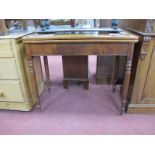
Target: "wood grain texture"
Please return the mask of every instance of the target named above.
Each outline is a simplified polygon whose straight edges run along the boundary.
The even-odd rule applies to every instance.
[[[126,111],[127,109],[127,98],[129,86],[130,78],[131,70],[132,60],[133,56],[134,44],[132,44],[129,46],[128,53],[126,63],[125,72],[123,84],[122,91],[122,111]]]
[[[41,106],[39,100],[39,93],[37,83],[37,77],[39,76],[36,76],[36,68],[34,69],[35,62],[35,58],[34,57],[30,55],[31,51],[30,46],[28,45],[25,46],[26,54],[28,55],[26,55],[28,59],[27,58],[28,67],[29,75],[28,73],[29,77],[30,82],[29,80],[29,86],[31,90],[31,93],[33,93],[35,97],[36,101],[36,103],[37,107],[41,108]]]
[[[29,69],[30,83],[33,83],[33,87],[39,102],[39,94],[37,91],[37,85],[35,80],[36,76],[34,70],[35,69],[32,63],[32,58],[43,55],[43,56],[52,55],[74,56],[78,56],[99,55],[109,55],[107,56],[118,55],[127,56],[127,59],[125,76],[123,88],[122,99],[122,110],[125,110],[126,105],[127,101],[127,95],[130,77],[130,74],[132,59],[134,43],[138,41],[138,37],[127,32],[126,34],[120,35],[86,35],[80,34],[78,35],[74,34],[70,35],[45,35],[33,34],[23,38],[23,41],[25,45],[26,59],[29,64]]]
[[[11,40],[0,40],[0,56],[1,58],[8,57],[13,57],[14,56],[13,53],[12,49]]]
[[[144,97],[149,99],[150,100],[154,100],[155,102],[155,91],[151,91],[154,90],[155,90],[155,77],[154,79],[155,75],[155,42],[153,42],[152,52],[151,58],[149,66],[149,68],[146,79],[147,83],[145,85],[143,95]]]
[[[103,54],[112,55],[127,55],[128,45],[129,47],[128,43],[116,43],[118,42],[113,43],[105,42],[107,43],[102,42],[104,43],[84,43],[83,42],[79,43],[58,43],[52,43],[48,42],[50,43],[34,43],[29,44],[31,49],[31,53],[30,54],[34,56],[38,56],[44,53],[44,55],[61,55],[66,56],[81,55],[105,55]],[[114,46],[111,46],[112,45]]]
[[[130,85],[132,88],[130,92],[129,99],[130,97],[130,103],[128,110],[129,113],[155,113],[154,108],[155,110],[155,94],[153,90],[154,90],[155,86],[154,78],[155,74],[154,65],[155,57],[154,52],[155,42],[155,38],[153,34],[151,37],[150,33],[148,36],[147,34],[136,31],[132,31],[135,33],[139,35],[140,41],[135,47],[135,52],[134,59],[136,63],[135,63],[132,74],[133,74],[131,77]]]
[[[68,43],[75,42],[81,42],[82,39],[82,42],[117,42],[118,44],[119,40],[121,42],[128,42],[126,43],[132,42],[136,42],[138,41],[138,37],[137,36],[130,33],[126,31],[123,31],[123,34],[109,34],[111,35],[105,34],[43,34],[41,35],[36,33],[23,37],[23,42],[26,43],[47,43],[51,42],[56,43],[63,43],[70,42]]]
[[[64,56],[63,58],[64,66],[63,64],[64,72],[64,78],[86,78],[87,80],[88,76],[88,56]],[[74,71],[73,75],[72,72],[69,71],[73,71],[74,69]],[[84,72],[82,71],[84,68]],[[76,64],[75,66],[73,65]],[[71,66],[72,65],[74,66]]]
[[[1,37],[0,44],[0,92],[2,93],[0,101],[0,109],[18,110],[25,111],[29,111],[32,109],[34,101],[33,98],[33,92],[29,91],[28,80],[26,72],[26,67],[24,61],[25,57],[24,52],[24,47],[22,42],[21,39],[22,34],[19,35],[16,35],[16,38],[9,38],[11,39]],[[38,79],[37,85],[38,83],[39,95],[42,91],[44,86],[40,77],[39,71],[37,71]],[[40,67],[38,61],[37,64],[38,68]],[[27,32],[24,34],[23,32],[23,36],[27,34],[29,34]],[[42,74],[41,72],[41,76],[42,78]]]
[[[112,84],[113,82],[113,75],[112,77],[114,70],[113,65],[114,67],[114,62],[115,56],[110,57],[108,56],[97,56],[97,61],[96,76],[96,83],[99,84]]]
[[[0,97],[0,101],[5,101],[20,102],[24,102],[24,99],[23,92],[20,85],[20,81],[16,80],[18,81],[10,80],[0,80],[0,92],[4,94],[1,96]]]
[[[17,69],[16,62],[14,58],[9,58],[3,59],[5,58],[0,58],[0,79],[19,79],[18,71]]]
[[[46,85],[48,90],[50,90],[51,87],[50,82],[50,77],[49,70],[48,61],[48,57],[46,56],[43,57],[44,61],[44,64],[46,76]]]
[[[147,107],[143,107],[145,108],[141,107],[139,108],[129,108],[128,113],[131,114],[155,114],[155,107],[149,107],[151,108]]]
[[[83,82],[84,86],[86,86],[83,88],[87,88],[89,87],[84,85],[88,85],[86,84],[85,84],[87,80],[87,83],[89,83],[88,80],[88,56],[64,56],[62,57],[63,65],[63,69],[64,81],[72,81]],[[67,83],[68,85],[68,82],[64,82],[64,88],[68,88]]]
[[[113,72],[115,65],[115,57],[109,57],[109,58],[105,56],[98,56],[97,59],[97,63],[96,82],[99,84],[106,84],[110,85],[114,82],[111,81],[115,80],[112,78],[114,77]],[[144,19],[119,19],[119,24],[118,26],[122,28],[128,27],[143,31],[145,28],[146,20]],[[116,64],[118,67],[118,76],[116,80],[117,80],[117,84],[122,84],[124,76],[124,70],[125,58],[123,57],[119,57],[119,61],[118,64]],[[111,27],[111,19],[100,19],[100,27]],[[112,63],[109,63],[110,62]]]
[[[29,104],[33,101],[29,100],[26,104],[26,102],[20,103],[22,102],[12,102],[14,101],[5,102],[1,101],[0,104],[0,109],[13,110],[24,111],[28,112],[26,111],[31,111],[33,107],[33,104]]]
[[[138,62],[136,71],[136,75],[135,79],[134,86],[132,94],[133,94],[131,100],[131,101],[135,103],[139,103],[140,102],[142,97],[143,91],[145,84],[145,82],[147,74],[149,67],[149,65],[152,53],[151,46],[151,44],[148,44],[147,51],[147,55],[145,59],[143,60],[139,59]]]

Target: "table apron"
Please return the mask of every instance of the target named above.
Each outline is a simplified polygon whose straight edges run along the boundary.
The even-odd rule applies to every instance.
[[[30,52],[31,57],[32,56],[50,55],[70,55],[74,56],[83,55],[119,55],[126,56],[128,53],[128,51],[130,43],[108,43],[104,42],[106,43],[33,43],[29,44],[31,54]]]

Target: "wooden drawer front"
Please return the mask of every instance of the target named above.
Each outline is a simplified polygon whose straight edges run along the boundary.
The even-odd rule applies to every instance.
[[[20,82],[21,81],[13,80],[0,80],[0,101],[4,101],[15,102],[24,102],[24,98],[21,87]]]
[[[41,44],[30,44],[31,54],[35,56],[39,56],[43,54],[44,52],[44,55],[62,55],[66,56],[83,55],[102,55],[111,53],[109,54],[112,55],[127,55],[128,47],[129,49],[129,44],[127,43],[108,43],[104,42],[106,43],[72,43],[67,44],[63,43],[57,43],[45,44],[47,43]]]
[[[11,43],[11,41],[7,40],[0,40],[0,57],[13,57],[13,53]]]
[[[16,63],[14,58],[0,58],[0,79],[18,79],[18,74],[16,66]]]

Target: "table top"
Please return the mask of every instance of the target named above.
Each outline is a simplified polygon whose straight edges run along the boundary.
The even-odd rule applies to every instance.
[[[23,42],[26,43],[38,43],[55,42],[134,42],[132,43],[138,42],[139,37],[138,36],[126,31],[123,30],[118,33],[107,33],[93,32],[89,32],[71,33],[62,33],[46,34],[41,34],[35,33],[28,35],[24,37],[23,38]]]
[[[34,33],[31,31],[21,31],[23,32],[18,32],[7,34],[9,35],[0,36],[0,40],[3,39],[18,39],[29,34]]]
[[[150,33],[137,30],[130,28],[125,28],[128,30],[135,33],[136,34],[140,35],[145,36],[155,37],[155,33],[153,32]]]
[[[77,27],[79,26],[74,27],[68,26],[70,27],[66,26],[51,26],[47,28],[40,28],[35,31],[38,32],[40,34],[46,34],[53,33],[62,32],[60,33],[65,32],[95,32],[110,33],[119,33],[119,32],[123,30],[119,28],[114,28],[116,29],[109,27],[102,27],[98,28],[84,27],[85,26],[81,27]]]

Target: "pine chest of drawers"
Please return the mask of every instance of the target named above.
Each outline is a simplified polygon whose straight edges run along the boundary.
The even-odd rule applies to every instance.
[[[24,47],[22,43],[22,36],[26,35],[28,33],[18,34],[11,36],[0,36],[0,109],[18,110],[25,111],[30,111],[35,103],[36,99],[35,94],[32,93],[34,92],[30,92],[28,81],[29,81],[27,75],[26,70],[27,72],[27,67],[24,62],[25,61],[24,56]],[[35,58],[35,65],[37,66],[37,70],[38,76],[37,81],[39,92],[40,93],[43,91],[44,87],[43,77],[42,76],[41,63],[39,58]]]

